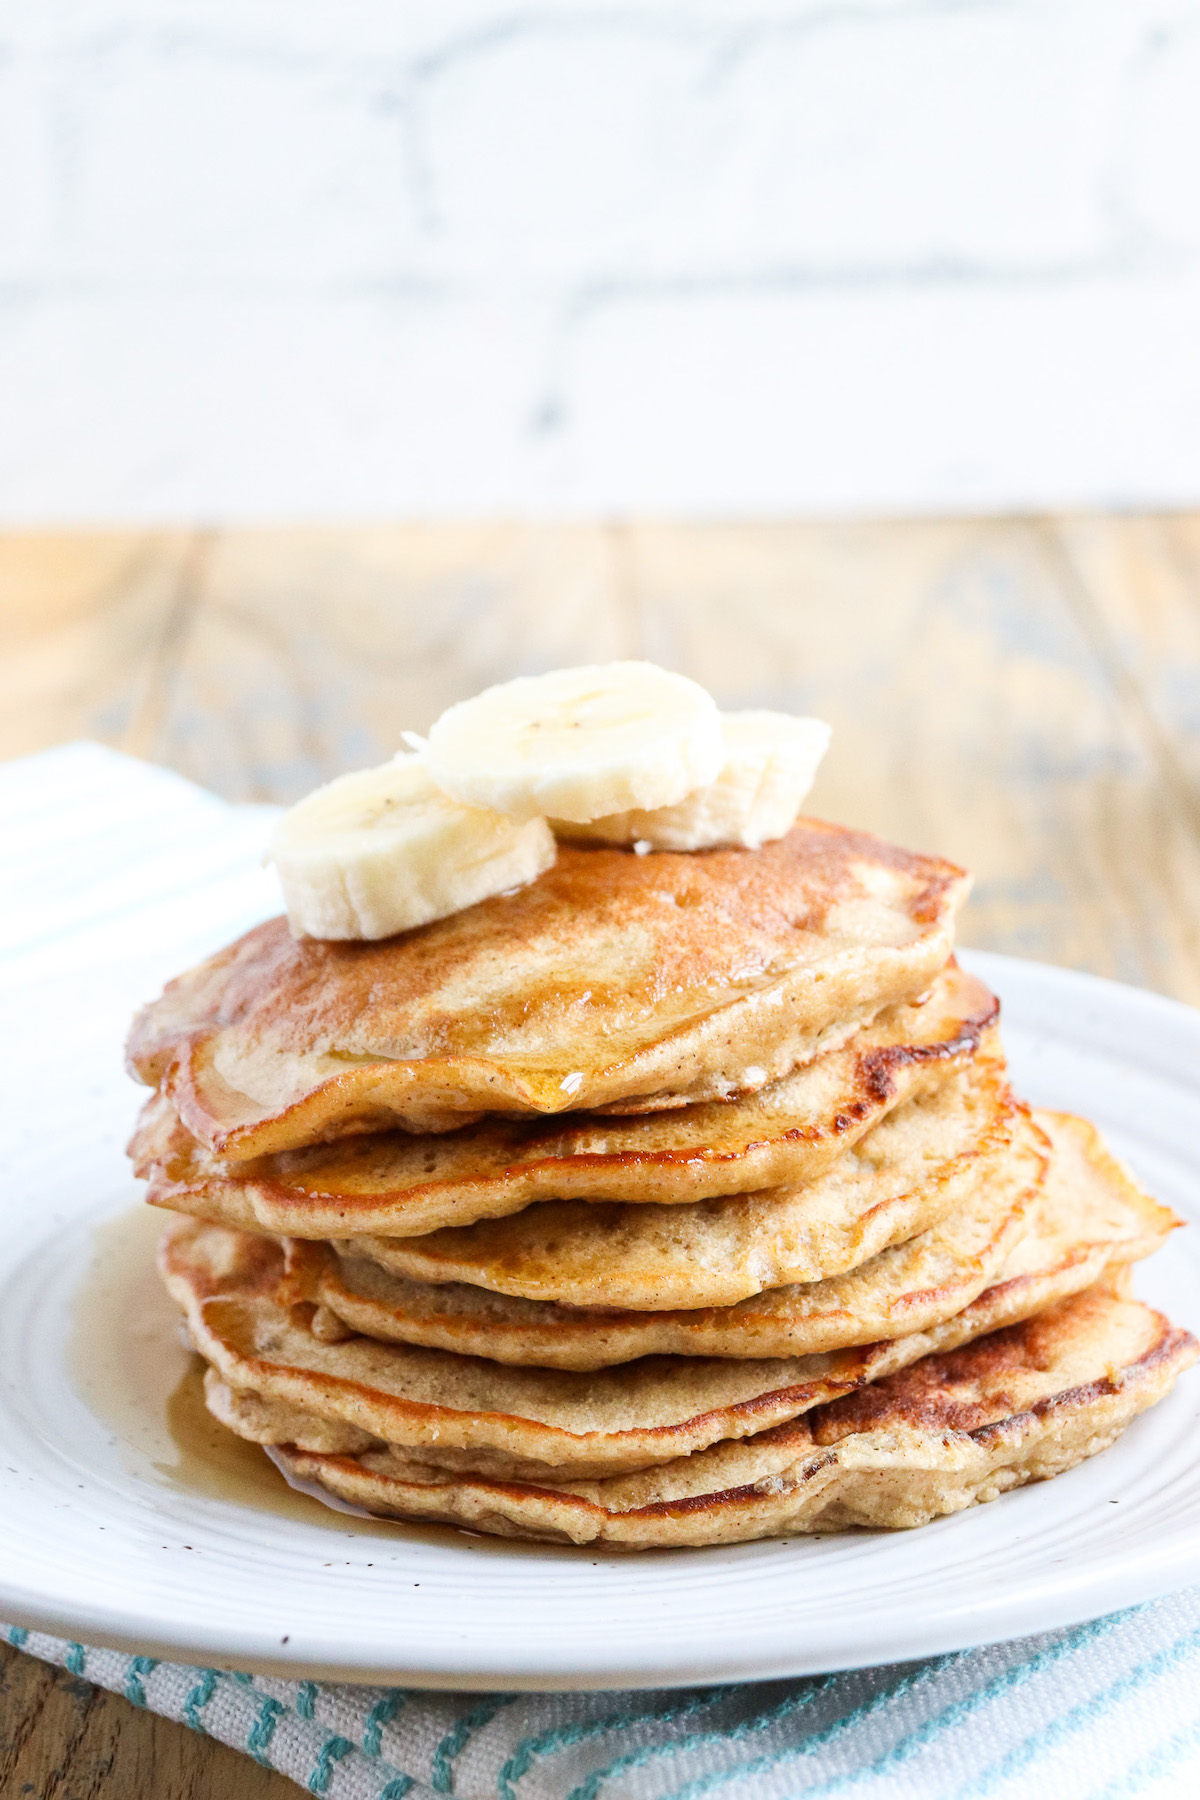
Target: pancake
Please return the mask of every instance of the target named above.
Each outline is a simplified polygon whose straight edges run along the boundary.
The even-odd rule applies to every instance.
[[[255,1370],[245,1358],[225,1356],[240,1385],[230,1385],[213,1360],[206,1371],[205,1392],[210,1411],[241,1435],[259,1443],[336,1454],[389,1449],[422,1464],[468,1472],[563,1480],[577,1478],[589,1457],[600,1458],[603,1448],[564,1438],[570,1453],[557,1468],[483,1441],[458,1445],[431,1438],[419,1442],[408,1421],[401,1420],[404,1441],[390,1441],[387,1390],[371,1389],[371,1413],[364,1413],[345,1385],[310,1380],[304,1393],[304,1346],[294,1340],[299,1360],[289,1365],[286,1382],[275,1365]],[[795,1360],[787,1365],[796,1378],[795,1416],[903,1370],[925,1358],[951,1351],[977,1338],[1031,1318],[1079,1291],[1074,1268],[1064,1263],[1031,1278],[996,1283],[959,1314],[927,1330],[898,1339]],[[589,1392],[612,1395],[613,1389],[590,1388],[589,1378],[577,1375],[560,1385],[559,1393],[587,1405]],[[1099,1277],[1115,1292],[1127,1292],[1128,1269],[1116,1263]],[[210,1239],[224,1228],[199,1227],[200,1237],[183,1251],[204,1258],[210,1251]],[[685,1364],[699,1397],[707,1373],[701,1360]],[[610,1464],[619,1461],[620,1445],[609,1444]],[[293,1313],[292,1324],[302,1330],[305,1315]],[[219,1331],[226,1322],[220,1312],[215,1315]],[[352,1413],[377,1428],[353,1422]],[[643,1467],[662,1466],[650,1460]]]
[[[1109,1446],[1134,1417],[1161,1398],[1197,1354],[1197,1343],[1160,1314],[1102,1285],[945,1355],[929,1357],[899,1373],[740,1442],[726,1442],[655,1468],[598,1481],[516,1482],[432,1469],[392,1448],[321,1454],[281,1445],[273,1454],[296,1480],[321,1483],[332,1495],[389,1517],[441,1521],[509,1537],[648,1548],[725,1543],[858,1526],[908,1528],[994,1498],[1025,1483],[1053,1477]],[[226,1421],[239,1429],[236,1407]]]
[[[651,1354],[748,1357],[801,1356],[913,1334],[950,1319],[995,1282],[1022,1282],[1031,1289],[1036,1281],[1054,1274],[1057,1294],[1090,1286],[1108,1266],[1149,1256],[1181,1221],[1145,1194],[1105,1148],[1095,1127],[1072,1116],[1035,1111],[1030,1136],[1046,1156],[1045,1180],[1031,1179],[1025,1164],[1039,1161],[1032,1144],[1003,1169],[1003,1179],[981,1188],[941,1223],[838,1277],[770,1290],[730,1307],[676,1312],[603,1311],[514,1298],[461,1284],[425,1285],[389,1273],[368,1259],[338,1255],[328,1246],[294,1241],[287,1247],[288,1278],[297,1297],[320,1303],[313,1329],[332,1338],[352,1332],[520,1364],[588,1371]]]
[[[1003,1063],[994,1045],[931,1093],[917,1096],[888,1115],[812,1183],[678,1205],[559,1201],[530,1206],[518,1214],[410,1238],[356,1237],[345,1241],[348,1253],[376,1261],[388,1270],[422,1282],[459,1282],[505,1294],[577,1305],[666,1310],[730,1305],[766,1289],[838,1275],[939,1222],[987,1183],[1002,1180],[1018,1112],[1007,1090]]]
[[[132,1071],[170,1096],[187,1131],[217,1154],[241,1159],[383,1127],[440,1132],[490,1112],[536,1113],[684,1105],[760,1089],[834,1045],[888,1006],[921,994],[949,959],[955,914],[968,880],[955,866],[820,822],[803,820],[786,838],[761,848],[640,856],[622,849],[561,849],[556,864],[528,886],[388,940],[338,943],[293,939],[284,918],[268,921],[176,981],[136,1018],[127,1047]]]
[[[514,1475],[564,1466],[580,1474],[643,1468],[772,1425],[852,1387],[858,1375],[849,1358],[844,1372],[832,1358],[749,1361],[657,1357],[590,1374],[510,1367],[490,1361],[358,1338],[335,1344],[320,1341],[310,1330],[311,1308],[282,1306],[274,1297],[283,1268],[281,1251],[271,1240],[188,1221],[167,1230],[159,1262],[168,1290],[184,1312],[192,1342],[226,1386],[287,1407],[351,1429],[348,1441],[394,1444],[441,1464],[463,1460],[472,1468]]]
[[[160,1252],[164,1278],[220,1388],[234,1391],[215,1403],[257,1440],[326,1451],[397,1447],[416,1460],[492,1474],[601,1474],[651,1466],[728,1439],[751,1435],[921,1359],[1029,1315],[1078,1287],[1078,1260],[1067,1258],[994,1285],[953,1317],[890,1341],[791,1358],[739,1360],[655,1355],[589,1374],[513,1367],[482,1359],[378,1342],[362,1337],[332,1343],[314,1334],[312,1307],[290,1304],[283,1255],[272,1240],[181,1219],[169,1229]]]
[[[571,1118],[549,1130],[543,1122],[496,1117],[447,1135],[374,1134],[242,1163],[217,1158],[184,1130],[168,1098],[157,1094],[147,1105],[129,1150],[137,1173],[148,1177],[150,1202],[231,1226],[315,1239],[366,1233],[401,1237],[515,1212],[548,1198],[673,1203],[811,1181],[897,1104],[938,1084],[971,1059],[999,1006],[985,986],[951,964],[923,1003],[894,1006],[842,1046],[752,1095],[631,1119]]]

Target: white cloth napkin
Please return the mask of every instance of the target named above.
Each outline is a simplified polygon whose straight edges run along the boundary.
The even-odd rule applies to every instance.
[[[1101,1799],[1200,1795],[1200,1592],[1194,1590],[1074,1629],[920,1662],[798,1680],[679,1691],[591,1694],[448,1694],[283,1680],[163,1662],[2,1626],[10,1643],[238,1748],[330,1800],[398,1800],[451,1793],[473,1800],[694,1800],[708,1794],[760,1800],[796,1795],[862,1796],[862,1800]],[[165,979],[278,907],[275,883],[259,866],[271,809],[230,807],[179,778],[93,745],[74,745],[0,767],[0,999],[9,1007],[67,1005],[81,982],[89,985],[89,1030],[53,1047],[54,1071],[111,1140],[121,1041],[131,1008]],[[20,1073],[29,1080],[28,1051],[0,1033],[0,1092]],[[131,1120],[138,1098],[131,1089],[123,1100]]]

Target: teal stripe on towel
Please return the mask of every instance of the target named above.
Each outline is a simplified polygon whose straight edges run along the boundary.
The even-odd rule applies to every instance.
[[[264,1767],[274,1767],[267,1754],[274,1734],[279,1717],[285,1709],[282,1703],[270,1696],[265,1696],[263,1700],[257,1717],[247,1737],[246,1750]]]
[[[933,1680],[960,1659],[962,1654],[942,1658],[900,1679],[822,1731],[780,1751],[697,1778],[671,1794],[668,1800],[691,1800],[744,1775],[762,1774],[836,1742],[865,1721]],[[824,1792],[824,1788],[813,1788],[812,1793]],[[837,1676],[828,1678],[832,1684]]]
[[[130,1659],[124,1686],[124,1696],[133,1705],[144,1708],[146,1704],[144,1680],[158,1665],[159,1659],[142,1656],[137,1656]]]
[[[849,1784],[882,1776],[903,1765],[989,1701],[1008,1692],[1107,1633],[1131,1615],[1123,1613],[1073,1631],[1071,1636],[1002,1672],[980,1690],[957,1701],[901,1739],[889,1752],[858,1769],[804,1789],[805,1800],[814,1800],[815,1796],[834,1795]],[[881,1694],[815,1738],[762,1760],[756,1769],[727,1772],[726,1778],[740,1772],[761,1773],[832,1743],[892,1700],[901,1698],[923,1685],[925,1680],[972,1655],[969,1651],[944,1658]],[[704,1788],[692,1785],[698,1793],[720,1784],[714,1780]],[[683,1800],[683,1796],[672,1796],[670,1800]]]
[[[184,1703],[182,1715],[184,1721],[189,1727],[203,1735],[207,1735],[206,1727],[198,1715],[201,1710],[207,1706],[216,1690],[219,1678],[216,1670],[209,1668],[202,1670],[199,1678],[189,1693]]]
[[[382,1729],[390,1722],[405,1703],[406,1695],[402,1690],[393,1690],[386,1694],[372,1707],[364,1726],[362,1749],[365,1754],[372,1757],[378,1757],[380,1753]]]
[[[307,1783],[310,1792],[317,1795],[326,1794],[335,1764],[354,1749],[354,1745],[347,1739],[337,1734],[331,1734],[322,1746],[317,1763]]]
[[[681,1703],[667,1707],[633,1708],[596,1719],[550,1730],[520,1741],[501,1770],[498,1779],[499,1800],[516,1800],[514,1784],[526,1774],[535,1758],[575,1747],[591,1738],[604,1735],[610,1731],[627,1730],[640,1723],[669,1723],[704,1709],[735,1689],[701,1690]]]
[[[1190,1752],[1200,1747],[1200,1717],[1188,1727],[1172,1736],[1131,1766],[1124,1775],[1094,1793],[1090,1800],[1125,1800],[1144,1791],[1146,1787],[1167,1774],[1186,1758]]]
[[[491,1695],[457,1722],[453,1729],[445,1735],[435,1750],[431,1766],[431,1785],[435,1792],[450,1793],[454,1791],[454,1775],[452,1764],[475,1733],[485,1727],[500,1710],[514,1703],[519,1695]]]
[[[770,1708],[728,1729],[696,1733],[666,1743],[646,1745],[625,1754],[592,1773],[570,1793],[567,1800],[595,1800],[601,1785],[610,1778],[664,1757],[676,1757],[698,1749],[741,1741],[756,1731],[763,1730],[809,1706],[823,1694],[836,1686],[842,1678],[839,1673],[810,1680],[800,1692],[791,1694]]]
[[[1031,1735],[960,1790],[956,1800],[980,1800],[1002,1781],[1026,1768],[1041,1753],[1056,1747],[1075,1732],[1102,1717],[1109,1708],[1189,1659],[1200,1647],[1200,1628],[1196,1628],[1125,1674],[1095,1695],[1074,1706],[1041,1730]]]

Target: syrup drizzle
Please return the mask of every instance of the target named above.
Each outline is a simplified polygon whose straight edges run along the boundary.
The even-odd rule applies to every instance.
[[[291,1488],[260,1447],[237,1437],[208,1414],[203,1397],[203,1362],[183,1341],[179,1312],[165,1291],[155,1269],[155,1247],[164,1222],[160,1213],[140,1203],[96,1228],[92,1261],[76,1297],[68,1363],[73,1383],[92,1411],[109,1427],[131,1473],[187,1492],[246,1505],[346,1535],[388,1536],[398,1531],[433,1536],[429,1528],[360,1518],[328,1508],[319,1501]]]

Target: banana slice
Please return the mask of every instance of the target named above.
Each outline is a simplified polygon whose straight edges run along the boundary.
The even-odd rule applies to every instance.
[[[584,822],[628,808],[656,808],[671,805],[716,779],[723,759],[720,717],[713,699],[694,682],[649,663],[632,661],[569,669],[509,681],[450,708],[432,727],[425,756],[431,775],[446,793],[467,804],[490,807],[518,820],[551,814],[566,821]]]
[[[518,824],[497,813],[460,804],[437,788],[419,756],[400,756],[390,764],[340,777],[313,792],[286,813],[277,828],[268,856],[277,867],[293,934],[323,939],[378,939],[446,916],[500,892],[527,884],[555,862],[555,841],[544,818]]]
[[[732,845],[754,848],[785,835],[794,823],[828,745],[832,729],[822,721],[763,711],[722,714],[724,760],[716,780],[675,805],[651,810],[632,810],[582,824],[551,820],[560,837],[677,851]]]

